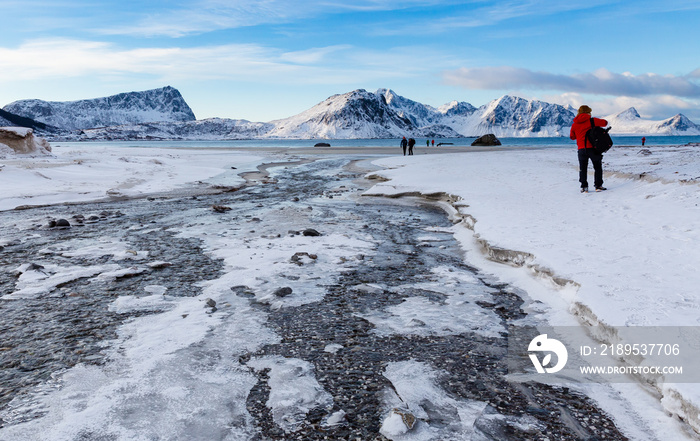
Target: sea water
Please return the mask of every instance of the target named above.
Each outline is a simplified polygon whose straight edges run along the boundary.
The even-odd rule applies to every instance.
[[[319,142],[329,143],[332,147],[399,147],[400,139],[393,139],[260,139],[238,140],[164,141],[143,140],[131,141],[97,141],[75,142],[56,142],[52,144],[63,146],[84,146],[88,143],[97,147],[106,146],[173,148],[222,148],[226,149],[237,148],[243,149],[248,148],[268,147],[281,148],[303,148],[312,147]],[[505,137],[499,139],[504,147],[538,148],[567,148],[575,146],[575,142],[566,137]],[[647,136],[645,146],[655,146],[684,145],[691,143],[700,143],[700,136]],[[641,136],[612,136],[615,146],[642,146]],[[456,146],[470,146],[475,138],[434,138],[435,146],[441,143]],[[426,147],[426,138],[417,138],[416,148]]]

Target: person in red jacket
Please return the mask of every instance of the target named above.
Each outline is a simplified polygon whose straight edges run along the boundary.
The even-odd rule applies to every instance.
[[[591,160],[594,170],[594,183],[596,191],[603,191],[607,189],[603,185],[602,154],[596,153],[591,144],[586,138],[586,134],[591,127],[591,120],[592,118],[595,126],[605,127],[609,124],[605,119],[595,118],[591,116],[592,109],[586,105],[582,105],[578,110],[578,115],[574,118],[570,133],[570,139],[576,140],[578,148],[579,172],[579,181],[581,185],[581,193],[588,193],[588,182],[587,178],[588,172],[588,161]]]

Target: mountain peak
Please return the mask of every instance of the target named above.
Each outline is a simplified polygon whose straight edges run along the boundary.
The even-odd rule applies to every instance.
[[[628,108],[628,109],[617,114],[616,117],[622,119],[626,119],[630,120],[637,119],[641,118],[639,114],[635,108],[633,107]]]
[[[68,130],[81,130],[98,127],[165,121],[196,121],[195,115],[185,101],[179,91],[171,86],[166,87],[138,92],[130,92],[99,98],[65,102],[51,102],[39,100],[28,100],[16,101],[6,106],[3,110],[52,126],[58,127]]]

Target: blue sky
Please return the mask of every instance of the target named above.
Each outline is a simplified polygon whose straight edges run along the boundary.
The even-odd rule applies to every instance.
[[[0,36],[0,107],[20,99],[35,98],[52,101],[68,101],[169,86],[178,88],[198,118],[219,117],[266,121],[297,114],[332,95],[358,89],[389,88],[403,96],[435,107],[456,99],[478,106],[506,94],[572,105],[589,104],[599,116],[635,107],[644,118],[662,119],[681,113],[700,123],[700,2],[696,0],[570,1],[322,0],[201,0],[179,1],[153,0],[0,0],[0,16],[4,27]]]

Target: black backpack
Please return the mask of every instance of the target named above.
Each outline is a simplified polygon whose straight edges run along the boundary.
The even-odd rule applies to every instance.
[[[586,139],[592,146],[595,152],[601,154],[606,152],[613,146],[613,142],[608,132],[612,128],[610,127],[605,129],[599,126],[595,126],[594,120],[592,117],[590,120],[591,125],[591,129],[586,132]]]

